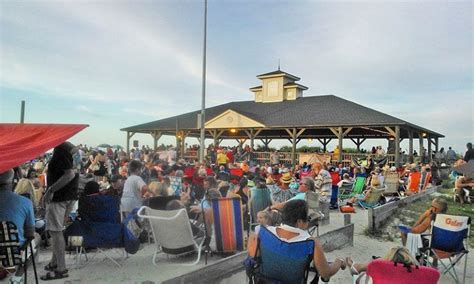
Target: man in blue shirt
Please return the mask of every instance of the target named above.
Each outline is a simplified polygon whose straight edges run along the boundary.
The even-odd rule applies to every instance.
[[[20,247],[24,245],[26,241],[34,239],[35,227],[35,221],[32,201],[27,198],[12,192],[14,172],[13,170],[9,170],[3,173],[0,173],[0,221],[11,221],[17,226],[20,243]],[[14,278],[22,278],[24,269],[17,268]]]

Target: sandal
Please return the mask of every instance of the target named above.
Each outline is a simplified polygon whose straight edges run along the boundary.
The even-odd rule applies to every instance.
[[[54,266],[50,263],[48,263],[44,268],[44,270],[49,271],[55,271],[57,269],[57,265]],[[65,269],[66,274],[68,271],[68,269]]]
[[[48,281],[52,280],[61,279],[69,277],[69,276],[67,273],[67,271],[61,271],[63,272],[57,271],[52,271],[48,272],[44,275],[39,278],[44,281]]]

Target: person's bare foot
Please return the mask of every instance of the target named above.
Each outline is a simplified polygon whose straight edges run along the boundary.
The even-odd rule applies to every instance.
[[[356,263],[349,257],[346,258],[346,263],[349,268],[350,266],[350,270],[351,275],[357,275],[361,272],[362,272],[363,265],[359,263]]]

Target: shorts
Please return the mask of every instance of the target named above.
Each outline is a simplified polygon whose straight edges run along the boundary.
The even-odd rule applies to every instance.
[[[46,211],[45,217],[46,225],[46,230],[51,231],[55,231],[59,232],[64,230],[64,224],[73,208],[76,201],[72,200],[70,201],[52,202],[46,205]]]

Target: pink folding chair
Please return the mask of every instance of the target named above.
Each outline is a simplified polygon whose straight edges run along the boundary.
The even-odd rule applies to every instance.
[[[437,284],[440,277],[440,272],[434,268],[422,266],[417,266],[413,265],[407,266],[401,263],[394,263],[394,262],[381,259],[377,259],[370,262],[368,265],[366,273],[372,280],[372,284],[390,284],[394,283],[401,284]]]

